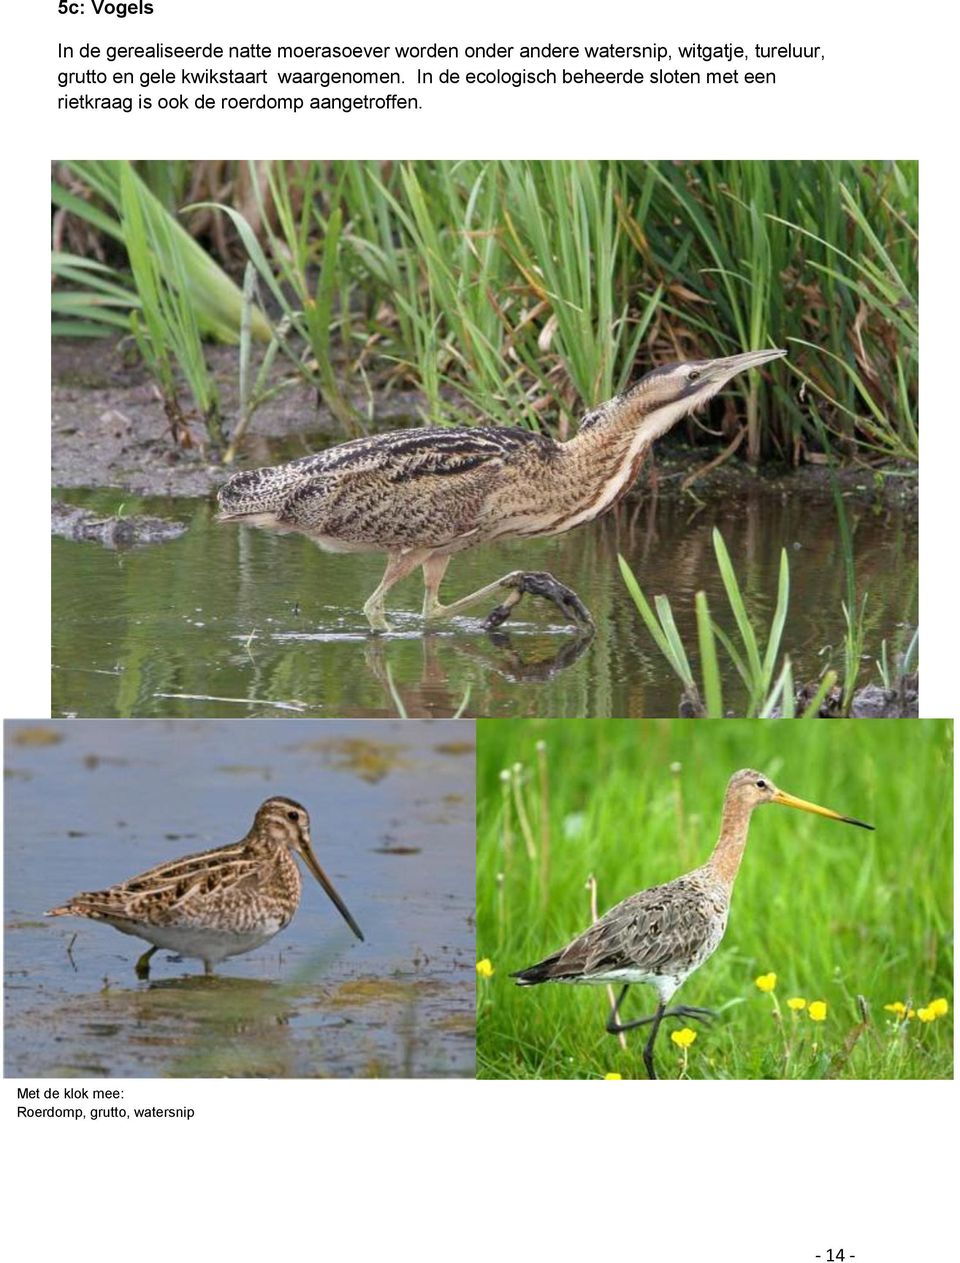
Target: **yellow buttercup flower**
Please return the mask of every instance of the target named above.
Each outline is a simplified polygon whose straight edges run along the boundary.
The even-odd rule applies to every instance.
[[[895,1002],[884,1005],[884,1010],[892,1013],[901,1019],[906,1013],[906,1005],[900,1001]]]
[[[619,1073],[615,1072],[609,1072],[604,1075],[604,1080],[621,1080],[623,1076]]]
[[[931,1022],[935,1020],[937,1015],[930,1006],[929,1006],[918,1009],[917,1016],[921,1022]]]
[[[774,990],[777,982],[777,976],[775,972],[770,972],[755,979],[755,984],[760,991],[765,992],[770,992]]]
[[[697,1033],[693,1030],[689,1028],[682,1028],[671,1032],[671,1040],[680,1047],[684,1049],[689,1048],[697,1038]]]
[[[811,1019],[818,1022],[826,1020],[827,1014],[827,1004],[823,1001],[812,1001],[808,1007],[808,1012]]]
[[[947,1000],[943,997],[932,1000],[928,1007],[937,1017],[945,1016],[949,1011],[949,1006]]]
[[[481,978],[488,979],[494,975],[495,970],[489,958],[484,958],[476,963],[476,972]]]
[[[796,1011],[801,1011],[806,1007],[807,1001],[801,997],[792,997],[787,1000],[787,1004],[790,1009]]]

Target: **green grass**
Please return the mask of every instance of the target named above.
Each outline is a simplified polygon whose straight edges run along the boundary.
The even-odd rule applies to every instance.
[[[398,386],[420,391],[424,416],[432,422],[496,420],[568,435],[578,416],[657,364],[773,345],[788,347],[791,359],[762,374],[743,375],[711,412],[708,438],[692,421],[685,432],[696,441],[739,447],[753,464],[771,456],[797,462],[814,449],[881,464],[917,461],[918,167],[909,161],[774,162],[472,161],[139,164],[135,175],[148,207],[148,221],[170,220],[169,246],[182,256],[182,274],[202,331],[237,340],[243,295],[185,229],[206,233],[225,268],[253,260],[264,297],[284,315],[280,351],[313,383],[349,433],[360,424],[358,401]],[[72,162],[54,186],[56,331],[111,331],[144,296],[124,280],[118,209],[120,162]],[[262,343],[277,335],[256,307],[252,335]],[[189,190],[197,213],[178,219]]]
[[[489,958],[495,974],[478,980],[478,1072],[481,1077],[550,1078],[642,1077],[642,1030],[626,1036],[627,1050],[603,1030],[608,1007],[604,988],[554,985],[519,989],[508,976],[560,947],[591,922],[587,880],[596,877],[600,913],[631,893],[696,867],[714,844],[726,780],[740,766],[758,767],[791,793],[872,822],[875,834],[769,804],[756,811],[725,938],[716,953],[680,990],[678,1001],[720,1011],[713,1028],[698,1028],[685,1071],[692,1078],[940,1078],[952,1076],[952,722],[939,720],[790,724],[746,720],[715,725],[681,721],[530,721],[478,723],[478,959]],[[898,1022],[883,1006],[900,1000],[917,1010],[939,996],[950,1001],[951,1013],[932,1022]],[[656,1057],[662,1078],[681,1075],[683,1054],[662,1031]],[[821,1024],[786,1008],[790,996],[827,1002],[827,1018]],[[653,992],[635,985],[626,998],[625,1019],[653,1011]],[[753,980],[773,970],[779,979],[773,995],[760,993]]]
[[[684,697],[695,716],[720,720],[725,714],[717,651],[717,640],[722,644],[741,679],[747,694],[746,717],[768,717],[779,704],[784,718],[795,718],[792,666],[788,656],[778,671],[778,655],[789,604],[789,565],[785,548],[781,550],[777,598],[765,647],[762,652],[756,629],[750,619],[730,556],[719,530],[713,529],[713,546],[736,629],[737,642],[712,619],[705,592],[696,592],[695,605],[703,687],[702,695],[694,677],[687,654],[678,631],[668,596],[657,594],[652,608],[624,557],[619,557],[620,574],[653,640],[684,686]],[[806,713],[810,718],[817,714],[817,707],[811,705]]]

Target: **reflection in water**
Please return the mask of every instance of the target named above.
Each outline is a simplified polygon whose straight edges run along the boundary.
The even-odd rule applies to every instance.
[[[689,510],[687,502],[647,499],[565,536],[477,549],[462,555],[444,599],[451,600],[510,569],[547,570],[579,593],[597,621],[596,637],[584,644],[541,602],[527,601],[506,629],[507,642],[486,637],[480,613],[424,636],[418,614],[422,593],[418,576],[396,586],[394,633],[370,637],[361,607],[383,568],[380,557],[326,555],[304,538],[216,526],[206,501],[149,502],[142,507],[188,520],[190,530],[171,543],[121,554],[61,539],[53,539],[54,643],[53,712],[89,715],[280,715],[282,702],[312,715],[454,715],[467,700],[467,715],[547,715],[674,716],[680,689],[643,627],[618,574],[617,553],[623,553],[648,595],[668,594],[685,644],[695,645],[694,593],[705,589],[716,621],[731,623],[710,537],[715,525],[725,537],[750,612],[766,627],[775,600],[780,549],[786,547],[791,565],[791,608],[783,640],[799,681],[817,676],[827,661],[841,667],[845,578],[834,507],[760,488]],[[865,651],[873,659],[885,637],[892,653],[917,616],[917,530],[910,516],[890,508],[849,505],[859,591],[868,594]],[[119,492],[69,495],[103,513],[115,510]],[[739,702],[738,681],[722,661],[728,704]],[[863,683],[876,672],[866,663]]]
[[[5,1073],[15,1076],[327,1076],[472,1076],[474,1068],[474,724],[287,720],[275,722],[14,722],[6,725],[5,862]],[[144,944],[95,922],[44,918],[43,913],[75,890],[100,888],[124,875],[228,840],[266,794],[293,793],[311,809],[316,847],[334,884],[350,891],[350,906],[368,937],[359,943],[314,883],[307,883],[295,918],[278,936],[257,949],[225,961],[211,978],[162,949],[152,960],[150,982],[135,983],[132,966]]]

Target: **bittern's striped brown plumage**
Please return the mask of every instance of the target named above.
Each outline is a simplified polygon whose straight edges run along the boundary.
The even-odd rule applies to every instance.
[[[670,364],[650,372],[631,389],[584,415],[576,435],[566,443],[516,427],[424,427],[354,440],[283,465],[236,473],[219,489],[220,520],[304,533],[325,549],[337,552],[382,551],[388,558],[385,575],[363,609],[373,630],[387,630],[384,599],[391,586],[422,566],[425,586],[424,619],[444,619],[500,592],[507,594],[486,621],[492,627],[504,621],[525,592],[550,598],[570,620],[590,627],[590,615],[573,592],[543,572],[514,572],[444,607],[438,591],[451,556],[475,545],[503,539],[559,534],[593,519],[613,506],[631,488],[648,447],[683,417],[707,402],[736,374],[785,355],[775,348],[718,359]]]
[[[653,1059],[654,1044],[662,1019],[669,1017],[710,1020],[710,1010],[683,1005],[666,1007],[684,981],[714,953],[725,933],[734,883],[742,859],[753,809],[765,803],[778,803],[872,830],[871,825],[797,798],[778,789],[766,775],[747,769],[735,773],[727,784],[719,840],[705,865],[662,885],[629,896],[559,952],[513,975],[520,985],[561,982],[588,984],[623,984],[605,1028],[615,1035],[649,1023],[652,1029],[642,1055],[649,1078],[656,1078]],[[654,1014],[622,1024],[618,1014],[631,983],[647,983],[655,989],[659,1002]]]
[[[358,938],[363,939],[362,932],[317,861],[311,846],[309,818],[305,807],[291,799],[275,795],[261,803],[249,832],[241,841],[169,862],[101,891],[81,893],[45,914],[51,916],[74,915],[100,921],[154,945],[136,961],[137,977],[148,978],[150,957],[161,947],[203,961],[207,975],[222,960],[257,948],[290,923],[299,905],[303,880],[293,854],[299,855]]]

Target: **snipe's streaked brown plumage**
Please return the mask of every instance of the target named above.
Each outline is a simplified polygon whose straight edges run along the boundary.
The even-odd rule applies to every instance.
[[[683,1005],[666,1007],[683,982],[713,954],[725,933],[733,887],[746,843],[751,814],[755,807],[770,802],[807,811],[868,829],[874,826],[803,800],[779,790],[767,776],[747,768],[732,775],[726,791],[720,835],[712,855],[703,866],[662,885],[628,896],[565,948],[530,967],[513,974],[519,985],[559,982],[590,984],[623,983],[606,1025],[608,1033],[619,1034],[649,1023],[651,1031],[642,1054],[649,1078],[656,1078],[653,1057],[654,1044],[662,1019],[672,1017],[710,1020],[711,1010]],[[631,983],[647,983],[655,989],[659,1002],[654,1014],[621,1024],[619,1011]]]
[[[202,959],[208,975],[217,963],[260,946],[290,923],[299,905],[303,880],[293,854],[299,855],[359,939],[365,937],[318,862],[311,847],[309,817],[305,807],[291,799],[275,795],[261,803],[248,834],[239,842],[171,861],[105,890],[79,894],[45,915],[74,915],[101,921],[154,945],[136,961],[137,977],[148,978],[150,957],[160,948],[170,949],[180,955]]]
[[[363,608],[372,629],[388,630],[384,599],[393,585],[422,566],[425,589],[423,616],[426,621],[445,619],[497,594],[506,594],[485,621],[492,627],[504,622],[525,592],[552,600],[566,619],[591,628],[591,616],[575,593],[544,572],[513,572],[444,607],[439,600],[439,589],[452,554],[491,541],[558,534],[590,521],[612,507],[631,488],[648,447],[682,418],[709,401],[733,376],[787,354],[772,348],[718,359],[668,364],[648,374],[626,392],[585,414],[575,436],[565,443],[517,427],[423,427],[354,440],[290,463],[235,474],[219,489],[220,520],[304,533],[325,549],[336,552],[386,552],[388,560],[383,579]]]

